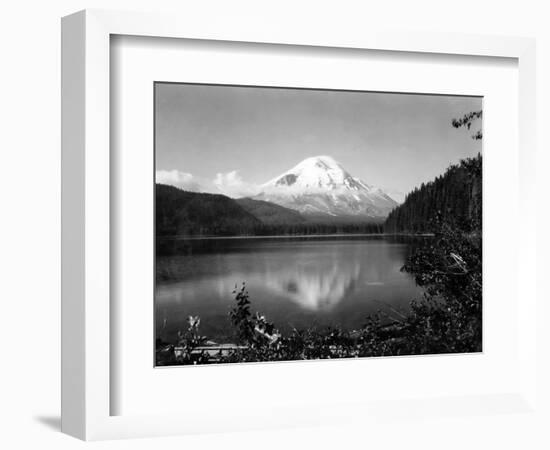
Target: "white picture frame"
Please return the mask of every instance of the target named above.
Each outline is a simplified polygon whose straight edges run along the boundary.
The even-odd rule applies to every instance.
[[[361,49],[402,52],[512,58],[517,60],[519,77],[519,195],[521,200],[519,207],[525,230],[534,229],[536,206],[532,178],[535,171],[535,44],[533,39],[426,33],[404,33],[339,29],[337,34],[305,27],[284,29],[257,22],[236,27],[221,20],[204,23],[185,16],[87,10],[63,18],[62,25],[62,299],[62,431],[84,440],[142,437],[305,424],[372,417],[382,410],[391,417],[390,407],[382,403],[338,405],[319,414],[319,405],[304,405],[300,408],[279,406],[275,416],[260,410],[248,417],[236,415],[231,421],[217,417],[207,420],[187,414],[111,415],[110,335],[113,331],[110,319],[110,267],[111,245],[110,181],[114,175],[110,168],[111,131],[110,126],[110,39],[112,35],[156,37],[265,44],[297,45],[305,48]],[[536,323],[537,295],[534,284],[523,292],[518,312],[518,349],[521,365],[515,390],[489,396],[473,395],[462,398],[421,399],[407,401],[405,407],[412,413],[427,407],[462,415],[495,413],[504,409],[520,412],[537,411]],[[518,277],[527,279],[535,273],[536,237],[535,233],[522,233],[517,256]]]

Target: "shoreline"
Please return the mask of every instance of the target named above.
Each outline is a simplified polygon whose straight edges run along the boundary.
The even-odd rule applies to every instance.
[[[434,237],[435,233],[353,233],[340,233],[336,234],[320,234],[298,235],[272,235],[258,236],[254,235],[250,236],[177,236],[157,237],[158,239],[173,240],[225,240],[248,239],[275,239],[318,238],[328,238],[332,237],[336,238],[349,237]]]

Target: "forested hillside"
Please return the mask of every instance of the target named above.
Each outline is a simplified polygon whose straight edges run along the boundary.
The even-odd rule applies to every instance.
[[[245,210],[261,221],[265,225],[287,225],[304,223],[305,221],[304,217],[297,211],[287,208],[265,201],[248,198],[242,198],[235,201]]]
[[[269,202],[250,199],[246,198],[235,200],[223,195],[189,192],[172,186],[156,184],[156,236],[160,238],[180,236],[264,236],[279,235],[283,236],[352,233],[380,233],[384,230],[382,222],[362,222],[353,217],[336,218],[316,217],[304,217],[298,212]]]
[[[445,173],[432,181],[421,185],[407,195],[403,204],[393,210],[389,215],[385,223],[385,231],[389,233],[402,232],[410,232],[414,233],[435,231],[438,224],[444,222],[455,226],[466,231],[480,230],[482,217],[482,157],[478,153],[477,157],[462,160],[459,164],[449,167]]]
[[[244,209],[233,200],[223,195],[188,192],[172,186],[156,184],[156,236],[194,235],[233,235],[246,234],[262,223],[258,219]]]

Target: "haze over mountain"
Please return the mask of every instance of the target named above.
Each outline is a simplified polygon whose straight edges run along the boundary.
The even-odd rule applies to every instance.
[[[369,185],[360,179],[353,176],[339,163],[330,156],[315,156],[304,160],[291,169],[260,186],[261,192],[251,198],[266,201],[301,212],[305,216],[348,217],[367,219],[384,218],[399,204],[383,190]]]

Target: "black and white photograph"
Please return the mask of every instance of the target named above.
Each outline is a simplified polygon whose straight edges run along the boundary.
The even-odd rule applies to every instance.
[[[309,360],[482,352],[482,97],[428,94],[158,82],[154,84],[155,223],[154,308],[155,334],[155,366],[164,366]]]
[[[24,1],[3,3],[2,48],[2,256],[3,426],[0,449],[83,450],[89,441],[93,450],[173,450],[390,449],[409,450],[550,450],[550,335],[547,275],[550,270],[550,175],[550,29],[545,1],[464,1],[447,4],[433,0],[380,2],[356,1],[252,1]]]

